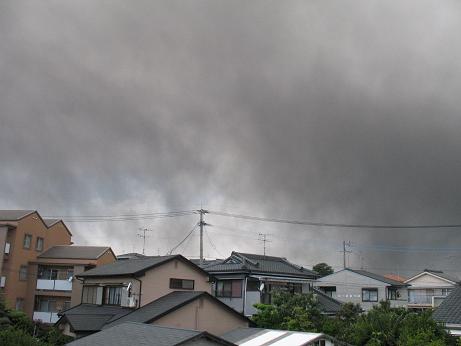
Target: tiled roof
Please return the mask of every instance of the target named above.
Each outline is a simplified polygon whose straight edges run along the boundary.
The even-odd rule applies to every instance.
[[[212,274],[227,272],[247,272],[263,274],[273,274],[306,278],[313,278],[317,277],[317,274],[310,270],[294,264],[288,261],[286,258],[234,252],[232,252],[231,256],[220,263],[206,266],[202,268]]]
[[[342,304],[341,302],[327,295],[321,291],[315,288],[311,289],[315,295],[319,305],[319,309],[324,313],[329,314],[335,314],[339,312],[341,308]]]
[[[0,210],[0,221],[17,221],[25,217],[26,216],[35,212],[34,210]]]
[[[427,272],[435,275],[445,279],[456,283],[460,282],[460,279],[457,277],[447,274],[442,271],[429,269],[424,269],[423,273],[424,272]]]
[[[211,345],[225,345],[230,346],[235,345],[222,339],[205,332],[167,327],[157,326],[139,323],[123,323],[115,327],[109,328],[97,333],[76,340],[68,344],[71,346],[115,346],[138,345],[173,346],[183,344],[188,341],[204,339],[207,340],[202,344]]]
[[[150,269],[163,264],[173,259],[177,259],[189,264],[198,270],[206,274],[202,269],[180,255],[171,255],[169,256],[155,256],[138,259],[123,260],[114,262],[106,265],[99,266],[95,268],[78,275],[78,277],[91,277],[114,276],[124,276],[141,274]]]
[[[397,286],[407,286],[407,285],[401,282],[387,278],[387,277],[377,274],[373,273],[363,270],[358,270],[347,268],[345,269],[348,270],[358,274],[386,283],[390,285]]]
[[[389,279],[403,283],[407,280],[406,278],[396,274],[387,274],[383,275],[383,276]]]
[[[175,291],[161,297],[154,301],[141,307],[126,315],[116,320],[114,320],[105,327],[111,327],[118,324],[126,322],[131,322],[150,323],[159,318],[201,297],[206,297],[214,301],[225,309],[233,314],[237,315],[246,321],[248,319],[242,315],[206,292],[200,291]]]
[[[135,259],[139,259],[146,258],[147,256],[142,254],[136,253],[125,253],[127,254],[122,254],[117,256],[117,260],[124,260]]]
[[[435,310],[432,315],[433,319],[439,322],[451,324],[461,324],[461,287],[457,286],[442,302]]]
[[[78,332],[98,331],[101,330],[104,325],[133,311],[133,309],[114,306],[102,306],[90,304],[81,304],[60,313],[61,319],[57,322],[58,324],[62,321],[67,321],[71,325],[72,329]]]
[[[54,246],[44,252],[36,257],[41,258],[51,258],[74,259],[97,259],[107,252],[107,251],[111,251],[110,247],[86,246],[62,245],[57,245],[59,246]]]

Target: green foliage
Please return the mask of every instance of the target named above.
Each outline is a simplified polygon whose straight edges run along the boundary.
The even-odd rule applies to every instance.
[[[353,345],[382,346],[424,346],[461,345],[431,318],[431,312],[418,313],[409,311],[403,308],[391,308],[389,302],[382,302],[367,313],[362,313],[359,304],[344,303],[341,309],[335,317],[329,318],[321,314],[314,296],[310,294],[297,294],[279,293],[274,296],[272,305],[257,304],[258,313],[253,316],[253,320],[259,327],[266,328],[320,332],[333,336],[340,340]]]
[[[323,263],[319,263],[313,266],[313,271],[314,271],[320,275],[321,277],[333,274],[333,268],[326,263],[322,262]]]
[[[10,327],[1,331],[0,332],[0,345],[5,346],[50,346],[50,345],[39,340],[31,336],[31,335],[20,329],[17,329],[13,327]]]
[[[320,331],[325,317],[324,317],[319,310],[317,302],[313,294],[292,294],[284,292],[278,292],[273,294],[273,305],[258,304],[254,306],[260,311],[252,317],[254,321],[259,327],[266,328],[292,330],[309,331]]]
[[[2,301],[0,299],[0,345],[5,346],[61,346],[73,340],[73,339],[62,334],[58,329],[51,327],[47,327],[43,325],[35,324],[24,312],[20,311],[7,309]]]

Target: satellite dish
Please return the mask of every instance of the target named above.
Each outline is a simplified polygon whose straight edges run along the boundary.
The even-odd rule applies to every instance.
[[[73,280],[73,276],[70,276],[67,280],[68,282],[72,282]]]
[[[132,282],[129,282],[126,289],[129,290],[130,290],[131,286],[132,286]]]
[[[262,291],[264,289],[265,285],[266,284],[262,283],[261,284],[259,288],[259,291]]]

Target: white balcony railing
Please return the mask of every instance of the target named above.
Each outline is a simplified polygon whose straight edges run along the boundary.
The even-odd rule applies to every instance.
[[[59,318],[57,313],[53,312],[44,312],[34,311],[33,315],[33,319],[34,321],[38,321],[44,323],[53,324],[57,322]]]
[[[42,290],[52,290],[67,291],[71,291],[72,289],[72,283],[67,280],[48,280],[38,279],[36,288]]]

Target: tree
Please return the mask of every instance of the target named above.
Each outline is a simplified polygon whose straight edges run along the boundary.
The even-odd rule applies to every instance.
[[[313,271],[314,271],[322,277],[323,277],[334,273],[333,268],[326,263],[322,262],[323,263],[319,263],[313,266]]]
[[[288,330],[309,331],[315,332],[321,330],[323,325],[324,317],[319,309],[317,301],[312,293],[306,294],[292,294],[285,292],[275,292],[272,297],[273,305],[259,304],[254,305],[258,310],[257,314],[253,315],[253,320],[260,328],[267,328]]]

